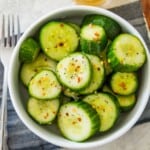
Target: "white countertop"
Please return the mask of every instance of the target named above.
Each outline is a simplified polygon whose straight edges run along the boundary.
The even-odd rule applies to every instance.
[[[0,14],[4,14],[3,13],[7,14],[11,14],[11,13],[15,14],[19,14],[20,18],[24,18],[21,21],[21,28],[22,32],[31,24],[40,17],[45,14],[51,10],[65,6],[67,6],[74,5],[74,4],[73,0],[0,0]],[[108,3],[105,4],[100,7],[106,8],[110,8],[124,4],[130,3],[138,0],[108,0]]]

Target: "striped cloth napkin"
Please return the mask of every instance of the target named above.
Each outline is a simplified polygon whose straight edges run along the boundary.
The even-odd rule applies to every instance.
[[[18,117],[12,105],[9,95],[8,96],[8,141],[8,145],[10,150],[58,150],[62,149],[58,147],[41,139],[34,134],[28,129],[27,128]],[[150,42],[148,38],[144,20],[139,1],[126,5],[122,6],[111,9],[112,12],[114,12],[127,20],[140,32],[147,44],[150,49]],[[143,114],[137,123],[142,123],[146,121],[150,121],[150,101]],[[0,97],[1,99],[2,91],[3,70],[1,63],[0,66]]]

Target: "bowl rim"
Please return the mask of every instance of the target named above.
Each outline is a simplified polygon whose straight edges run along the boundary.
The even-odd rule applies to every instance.
[[[8,85],[11,99],[13,106],[19,117],[28,128],[29,129],[35,134],[46,141],[47,141],[55,145],[68,148],[82,149],[87,148],[91,148],[99,146],[101,146],[114,140],[118,138],[124,134],[134,125],[141,115],[145,108],[148,101],[150,88],[147,88],[144,97],[145,95],[145,98],[141,107],[140,106],[137,112],[136,110],[134,117],[130,119],[125,126],[118,130],[112,135],[103,139],[98,141],[94,141],[90,143],[85,142],[81,143],[72,142],[72,141],[64,143],[63,141],[59,141],[59,140],[48,137],[45,133],[40,133],[37,128],[34,127],[31,123],[26,117],[26,114],[19,109],[17,102],[15,99],[15,93],[13,88],[14,88],[12,80],[13,80],[13,77],[11,75],[13,71],[13,65],[20,46],[23,41],[27,36],[30,31],[38,24],[44,20],[45,20],[53,15],[66,11],[77,11],[79,10],[84,11],[88,11],[88,10],[99,13],[104,14],[105,14],[108,16],[114,17],[115,20],[119,20],[132,28],[140,38],[146,49],[148,65],[148,68],[150,68],[150,56],[148,49],[143,39],[137,30],[129,23],[127,21],[116,14],[108,10],[101,8],[90,6],[80,6],[76,5],[78,6],[72,6],[62,7],[58,9],[53,10],[46,14],[41,17],[36,21],[28,27],[18,42],[14,50],[10,61],[8,81]],[[150,84],[150,77],[148,80],[149,86]],[[150,74],[150,69],[148,70],[148,74]]]

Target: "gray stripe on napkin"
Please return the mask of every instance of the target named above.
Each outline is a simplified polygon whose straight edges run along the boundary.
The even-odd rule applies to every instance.
[[[150,41],[147,34],[147,31],[145,23],[143,16],[142,9],[140,3],[140,1],[139,1],[126,5],[119,7],[115,7],[117,8],[110,9],[111,11],[117,14],[123,18],[129,21],[129,23],[130,23],[140,32],[146,43],[149,49],[150,47]]]
[[[117,7],[110,9],[112,11],[122,17],[127,20],[132,20],[133,19],[142,17],[142,13],[140,3],[138,0],[137,2],[135,2],[125,5],[118,7]]]
[[[60,148],[43,140],[38,137],[30,131],[29,131],[18,117],[14,109],[10,100],[8,100],[8,141],[9,149],[12,150],[57,150]],[[145,24],[142,14],[141,8],[139,2],[134,2],[134,3],[119,7],[110,10],[112,11],[129,21],[141,34],[146,42],[149,48],[150,48],[150,42],[148,39]],[[139,123],[146,121],[150,121],[150,102],[149,102],[143,114],[138,123]],[[1,97],[2,89],[2,79],[3,69],[1,63],[0,66],[0,95]]]

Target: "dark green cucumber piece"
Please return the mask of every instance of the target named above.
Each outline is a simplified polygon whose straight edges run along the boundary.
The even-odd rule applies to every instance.
[[[135,92],[136,92],[136,91],[138,87],[138,81],[137,74],[132,72],[128,73],[129,72],[116,72],[113,74],[112,75],[110,79],[110,85],[113,92],[120,95],[129,95]]]
[[[55,73],[57,63],[55,63],[57,62],[53,60],[46,56],[45,54],[41,53],[40,53],[34,61],[30,63],[23,63],[20,70],[20,77],[22,81],[25,86],[29,86],[28,85],[33,76],[38,72],[42,70],[48,69],[54,71]]]
[[[21,62],[31,62],[35,60],[38,55],[39,51],[40,51],[40,47],[38,43],[32,38],[30,38],[32,37],[28,38],[24,41],[23,42],[20,48],[19,53],[19,58]]]
[[[109,129],[113,127],[117,119],[118,119],[120,110],[119,109],[119,105],[118,105],[116,97],[109,93],[108,93],[100,92],[102,93],[92,94],[87,96],[82,100],[88,103],[98,112],[101,124],[99,128],[99,131],[102,132],[108,131]]]
[[[129,72],[136,71],[143,65],[146,59],[145,49],[140,40],[136,36],[126,33],[122,34],[121,34],[114,39],[116,40],[114,40],[109,48],[107,56],[108,60],[108,61],[112,67],[115,71]]]
[[[92,14],[88,15],[86,15],[83,20],[82,22],[82,26],[84,26],[84,25],[92,23],[93,24],[102,26],[105,30],[108,37],[109,38],[112,40],[118,35],[120,34],[122,30],[121,27],[116,21],[109,17],[104,15]]]
[[[103,63],[105,70],[105,74],[108,75],[112,73],[113,72],[113,68],[111,66],[108,62],[107,55],[108,50],[111,43],[111,41],[108,41],[107,45],[103,51],[101,51],[99,56],[100,58],[103,62]]]
[[[69,55],[61,60],[57,65],[56,72],[59,79],[62,84],[69,88],[73,90],[79,90],[85,88],[89,83],[91,79],[91,66],[90,62],[87,57],[87,56],[81,53],[74,53],[70,55]]]
[[[30,115],[34,120],[40,124],[51,124],[52,122],[56,117],[59,107],[60,104],[59,99],[54,99],[45,101],[41,100],[31,97],[30,97],[27,104],[27,110]]]
[[[105,47],[107,43],[107,38],[104,28],[98,25],[95,25],[91,23],[86,25],[81,28],[80,39],[80,43],[81,51],[82,51],[86,53],[98,55],[100,54],[100,51],[104,50]]]
[[[120,108],[120,109],[122,112],[126,112],[132,110],[133,106],[134,107],[136,103],[136,94],[134,93],[130,95],[124,96],[116,94],[112,91],[108,85],[104,85],[102,90],[105,92],[111,93],[112,94],[117,97],[117,100],[119,104]]]
[[[77,34],[75,29],[71,26],[66,23],[57,21],[52,21],[50,22],[49,22],[41,28],[40,33],[40,43],[42,48],[46,55],[47,55],[53,59],[58,61],[62,59],[64,57],[73,52],[77,49],[79,40],[79,38]]]
[[[70,140],[79,142],[87,140],[89,138],[99,131],[100,122],[99,117],[96,111],[88,104],[82,101],[72,101],[74,102],[69,102],[61,106],[58,115],[58,125],[61,132],[63,136]]]
[[[28,88],[29,90],[29,92],[31,96],[36,98],[39,99],[45,100],[49,99],[53,99],[59,97],[61,92],[62,88],[54,72],[53,72],[49,70],[43,70],[39,72],[30,80]]]
[[[85,89],[79,91],[80,94],[89,94],[94,92],[99,88],[101,87],[105,78],[105,72],[103,63],[100,59],[100,58],[94,55],[87,55],[87,56],[89,59],[91,63],[92,67],[92,75],[90,83]]]

